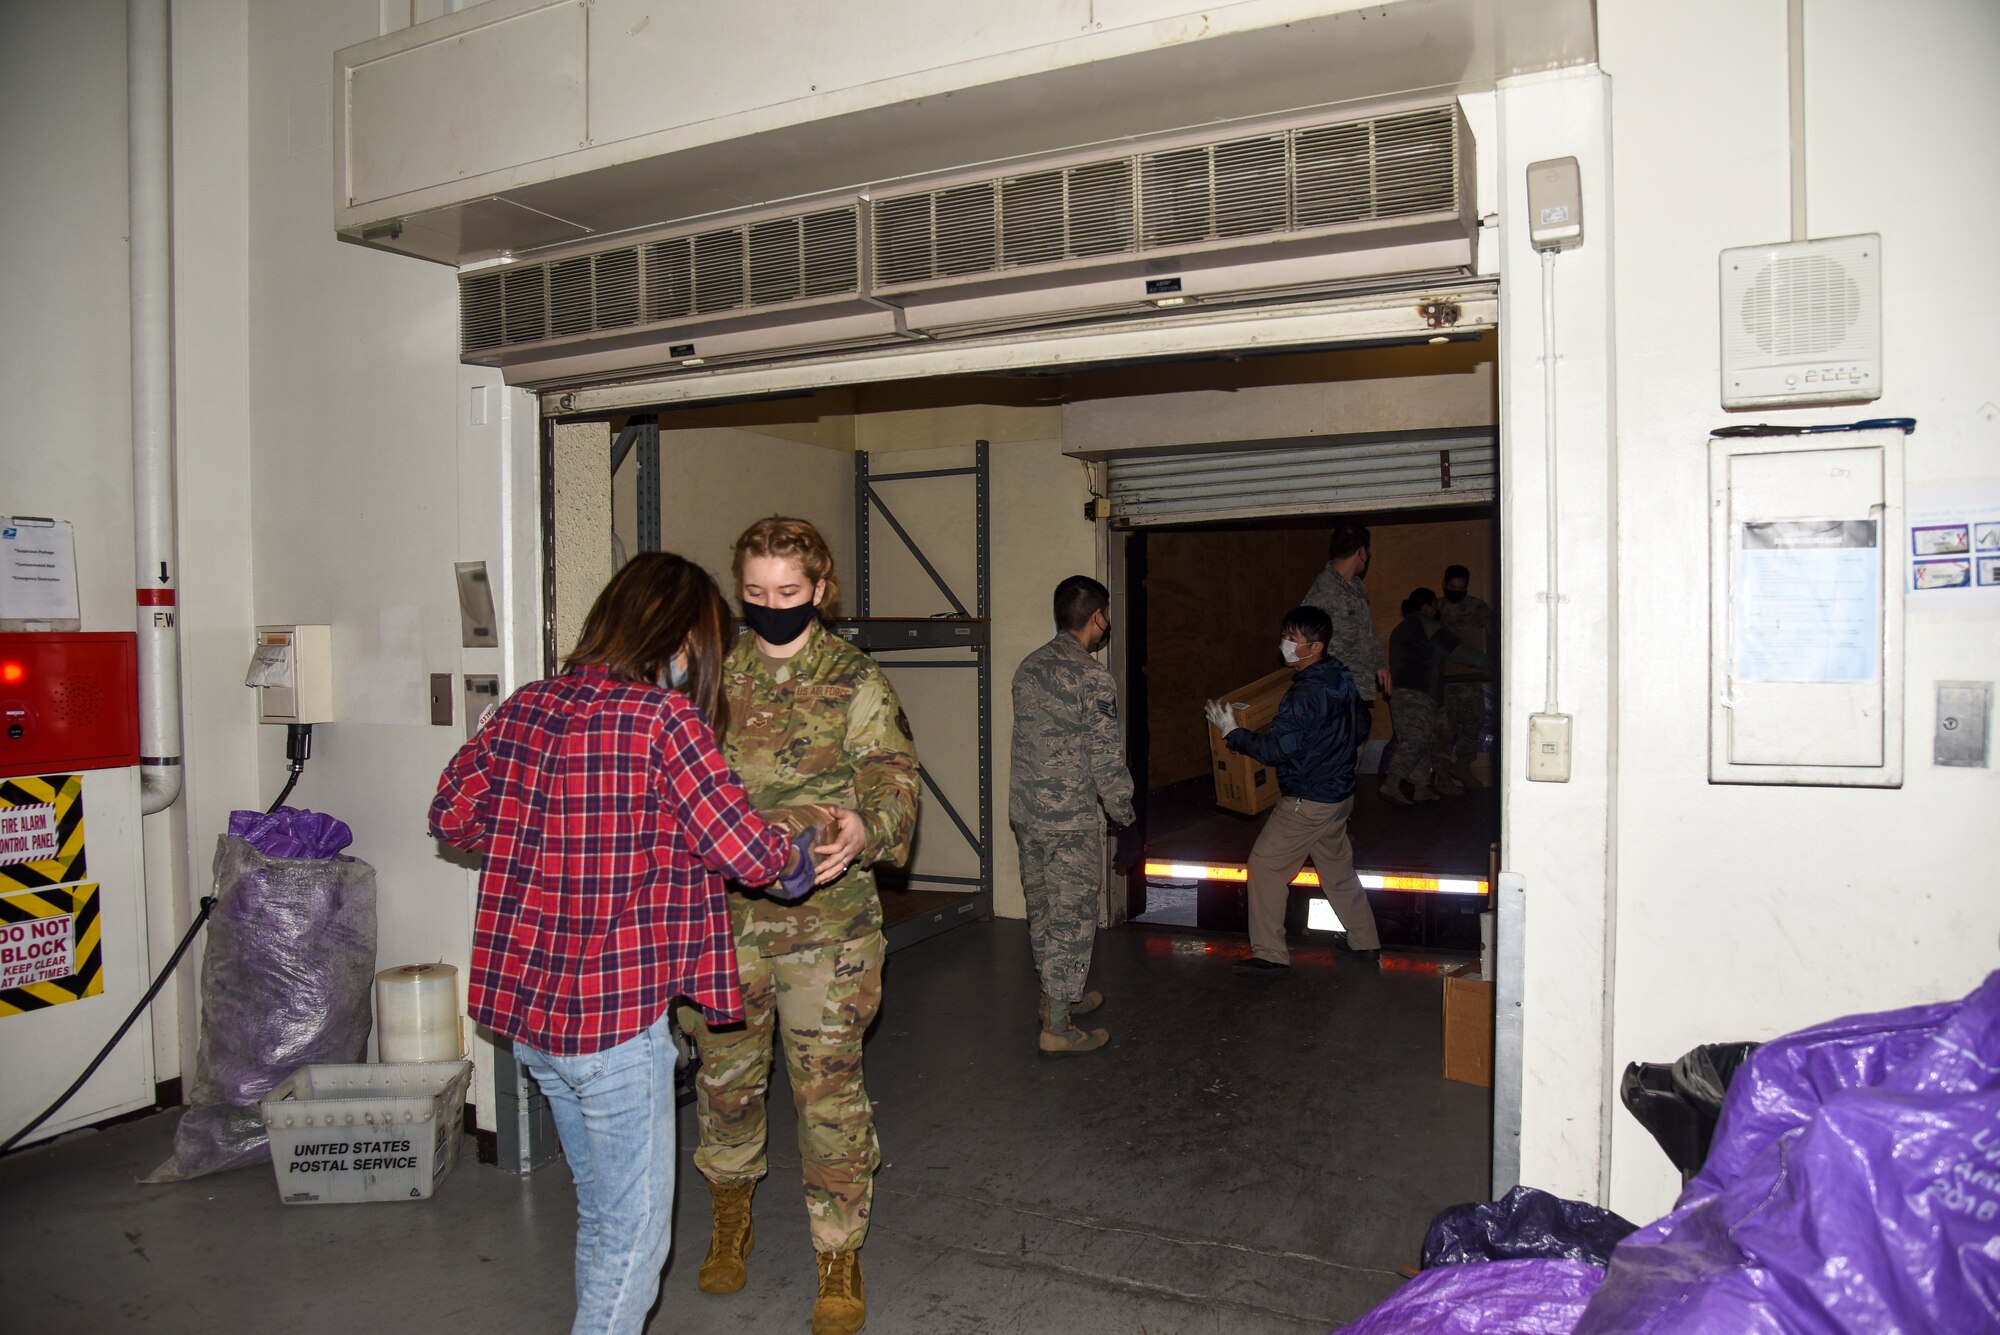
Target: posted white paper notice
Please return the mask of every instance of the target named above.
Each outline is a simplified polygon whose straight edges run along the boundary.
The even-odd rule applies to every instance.
[[[1870,519],[1759,521],[1740,525],[1737,536],[1737,571],[1733,661],[1735,679],[1746,681],[1835,682],[1873,681],[1879,676],[1882,558],[1876,521]]]
[[[71,622],[81,617],[72,525],[68,522],[29,517],[0,517],[0,620],[40,623]],[[48,629],[46,625],[30,624],[24,629]]]

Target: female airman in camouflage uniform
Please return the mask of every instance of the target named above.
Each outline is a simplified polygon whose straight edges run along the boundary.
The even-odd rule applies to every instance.
[[[727,657],[723,682],[730,718],[723,753],[760,810],[814,805],[841,809],[819,857],[840,870],[801,903],[787,903],[735,886],[729,896],[745,1005],[745,1025],[711,1029],[696,1015],[683,1017],[700,1053],[697,1167],[711,1184],[715,1232],[698,1281],[704,1292],[734,1292],[743,1286],[752,1242],[750,1194],[766,1168],[766,1091],[778,1029],[794,1095],[807,1210],[818,1263],[814,1335],[848,1335],[865,1321],[866,1309],[857,1251],[865,1237],[879,1150],[861,1069],[863,1035],[880,1004],[884,937],[872,864],[907,859],[917,812],[916,756],[896,694],[875,662],[820,625],[815,611],[835,594],[833,561],[821,535],[806,521],[775,517],[753,524],[737,541],[734,568],[750,633]]]

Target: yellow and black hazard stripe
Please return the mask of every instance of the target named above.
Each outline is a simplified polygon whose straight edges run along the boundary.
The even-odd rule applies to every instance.
[[[103,975],[98,884],[82,884],[56,889],[0,896],[0,923],[15,923],[73,913],[76,971],[67,976],[0,991],[0,1017],[15,1015],[101,994],[103,990]]]
[[[81,881],[88,876],[83,815],[82,778],[80,774],[17,777],[0,780],[0,811],[20,806],[53,805],[59,834],[57,856],[48,859],[0,866],[0,894],[19,889],[37,890]]]

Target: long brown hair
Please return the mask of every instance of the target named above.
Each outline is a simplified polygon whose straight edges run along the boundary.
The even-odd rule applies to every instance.
[[[687,650],[688,681],[680,690],[707,715],[711,728],[719,734],[726,726],[726,708],[721,689],[722,664],[732,633],[727,607],[713,577],[699,566],[673,553],[651,552],[636,555],[621,568],[599,594],[586,617],[576,645],[563,662],[566,669],[599,664],[614,678],[636,681],[660,681],[678,650]]]
[[[744,560],[748,557],[775,557],[797,562],[809,585],[825,581],[825,595],[820,605],[823,613],[834,606],[838,589],[833,555],[821,534],[809,521],[792,517],[773,515],[755,522],[737,538],[731,570],[740,587]]]

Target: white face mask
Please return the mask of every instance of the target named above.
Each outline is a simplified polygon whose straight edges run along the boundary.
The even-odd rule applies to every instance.
[[[685,687],[689,678],[688,667],[677,656],[668,661],[659,677],[659,684],[663,687],[679,690]]]
[[[1300,654],[1297,645],[1289,639],[1280,639],[1280,652],[1285,662],[1289,665],[1296,665],[1300,658]]]

